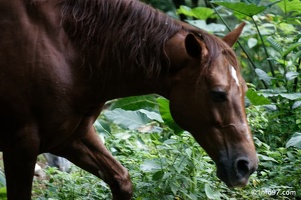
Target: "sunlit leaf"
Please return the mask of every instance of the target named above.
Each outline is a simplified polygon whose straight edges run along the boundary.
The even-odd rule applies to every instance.
[[[146,160],[140,165],[140,169],[143,171],[147,172],[154,171],[158,171],[156,170],[161,169],[161,166],[159,160],[155,158],[156,159],[150,159]]]
[[[123,98],[119,99],[110,106],[110,109],[113,110],[117,108],[121,108],[124,110],[134,110],[150,108],[156,108],[157,105],[156,98],[154,95],[145,95],[141,96],[135,96]]]
[[[144,110],[131,111],[127,111],[119,108],[116,109],[107,111],[104,113],[105,117],[121,127],[125,129],[135,130],[136,129],[148,123],[152,120],[153,120],[157,117],[160,116],[156,113]],[[158,120],[163,120],[161,119],[163,118],[159,117]]]
[[[295,109],[301,106],[301,101],[297,101],[295,102],[294,102],[293,106],[292,104],[292,109]]]
[[[260,154],[257,154],[259,158],[259,160],[264,161],[272,161],[277,163],[278,161],[271,157]]]
[[[186,6],[180,6],[180,7],[177,11],[178,14],[183,14],[190,17],[194,17],[201,20],[205,20],[213,16],[214,12],[213,10],[209,8],[203,7],[190,8]]]
[[[299,73],[297,72],[287,72],[285,75],[286,79],[289,81],[294,79],[298,77],[299,75]]]
[[[294,133],[290,140],[287,142],[286,147],[292,147],[290,146],[296,147],[300,149],[301,149],[301,133],[297,133],[299,132],[295,133]]]
[[[205,184],[205,192],[208,199],[213,199],[217,200],[221,199],[221,195],[218,191],[214,191],[210,186],[209,184]]]
[[[279,95],[284,98],[291,100],[294,100],[301,99],[301,93],[280,93]]]
[[[255,91],[251,89],[249,89],[246,94],[247,97],[252,104],[256,106],[259,105],[264,105],[271,104],[270,100],[262,95],[263,94],[258,93]]]
[[[258,76],[260,80],[262,80],[268,84],[270,85],[271,83],[272,77],[271,77],[264,71],[258,68],[256,68],[255,71]]]
[[[254,47],[258,44],[258,40],[254,38],[250,38],[248,41],[248,46],[250,49]]]
[[[249,4],[242,2],[231,2],[217,1],[213,1],[211,2],[222,6],[223,6],[227,8],[243,14],[250,17],[262,12],[268,7],[266,6],[260,6],[253,4]]]
[[[289,12],[301,12],[301,1],[299,0],[283,0],[276,4],[281,8],[282,11],[286,13]]]

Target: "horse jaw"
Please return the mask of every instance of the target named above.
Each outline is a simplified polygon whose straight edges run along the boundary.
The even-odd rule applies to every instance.
[[[233,30],[225,36],[224,37],[222,40],[226,43],[227,43],[231,48],[238,39],[241,34],[244,27],[246,23],[244,22],[240,24],[237,28]]]

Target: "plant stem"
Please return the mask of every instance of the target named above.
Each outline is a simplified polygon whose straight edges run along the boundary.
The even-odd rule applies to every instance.
[[[250,62],[252,67],[254,71],[258,68],[251,57],[247,51],[239,41],[237,41],[238,44],[243,51],[247,57],[249,61]],[[231,29],[224,19],[222,17],[218,12],[215,7],[211,4],[211,5],[215,12],[221,20],[228,30],[229,31],[231,31]],[[268,89],[268,85],[262,80],[261,81],[265,89]]]
[[[296,92],[297,92],[297,87],[298,89],[297,85],[298,87],[298,77],[296,77],[294,81],[293,91]],[[296,72],[298,72],[299,74],[300,70],[301,60],[299,57],[298,64],[296,66]]]
[[[255,26],[259,36],[262,43],[263,48],[266,55],[267,59],[270,69],[271,72],[273,77],[275,77],[275,74],[273,66],[271,60],[269,59],[269,55],[267,51],[267,49],[265,45],[264,41],[259,29],[257,24],[253,16],[251,18]]]

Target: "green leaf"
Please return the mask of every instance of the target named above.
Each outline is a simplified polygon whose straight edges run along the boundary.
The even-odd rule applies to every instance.
[[[95,121],[94,126],[96,129],[98,133],[106,133],[104,134],[110,135],[111,133],[111,129],[108,123],[100,119],[99,119]]]
[[[194,17],[201,20],[205,20],[212,16],[214,13],[214,11],[212,9],[204,7],[196,7],[198,8],[193,8],[192,11],[194,15]]]
[[[301,133],[295,132],[297,133],[294,133],[290,140],[287,142],[286,147],[287,148],[293,146],[291,147],[295,147],[301,149]]]
[[[177,14],[183,14],[189,17],[194,17],[194,13],[193,13],[191,8],[187,6],[179,6],[181,7],[177,10]]]
[[[218,191],[214,191],[210,186],[209,184],[205,184],[205,191],[207,198],[217,200],[221,199],[221,195]]]
[[[248,46],[250,49],[254,47],[258,44],[258,40],[254,38],[250,38],[248,41]]]
[[[183,132],[183,129],[178,126],[172,117],[170,111],[169,105],[169,101],[166,99],[161,97],[157,99],[159,106],[160,113],[162,117],[165,124],[174,131],[175,134],[179,134]]]
[[[264,81],[268,84],[270,85],[271,83],[272,77],[271,77],[264,71],[258,68],[256,68],[255,71],[259,78],[259,79]]]
[[[0,186],[6,186],[6,182],[5,175],[1,170],[0,172]]]
[[[276,50],[278,51],[276,52],[282,53],[283,51],[283,47],[270,36],[265,39],[272,45],[272,47]]]
[[[183,14],[190,17],[194,17],[198,19],[204,20],[208,19],[208,18],[213,16],[214,12],[212,9],[204,7],[200,7],[192,8],[192,9],[186,6],[180,6],[180,7],[177,11],[178,14]]]
[[[264,161],[270,161],[278,163],[278,161],[271,157],[260,154],[257,154],[259,158],[259,160]]]
[[[295,43],[291,45],[286,49],[286,50],[281,53],[283,58],[284,57],[286,56],[291,52],[296,49],[300,46],[301,46],[301,43]]]
[[[255,91],[251,89],[249,89],[246,93],[246,95],[249,100],[252,104],[256,106],[260,105],[264,105],[271,104],[270,100],[267,98],[263,96],[261,95],[263,94],[258,93]]]
[[[301,106],[301,101],[297,101],[295,102],[294,102],[293,106],[292,104],[292,109],[295,109]]]
[[[294,100],[301,99],[301,93],[280,93],[279,95],[284,98],[291,100]]]
[[[158,171],[156,170],[161,169],[161,166],[159,161],[156,157],[155,159],[148,159],[143,162],[140,166],[140,169],[145,172]]]
[[[264,11],[267,7],[268,6],[258,6],[254,4],[249,4],[242,2],[231,2],[217,1],[213,1],[211,2],[222,6],[223,6],[227,8],[243,14],[247,16],[251,17],[255,15]]]
[[[0,190],[0,199],[2,200],[6,200],[7,199],[6,195],[7,197],[7,191],[6,187],[1,187]]]
[[[106,111],[104,114],[107,119],[113,122],[118,125],[124,129],[127,129],[134,130],[150,122],[151,121],[147,116],[147,115],[139,111],[128,111],[118,108],[117,109]]]
[[[207,24],[205,20],[187,20],[185,21],[192,25],[201,29],[203,29],[207,31],[207,32],[214,33],[224,32],[226,30],[226,26],[222,24],[218,24],[214,23]]]
[[[159,114],[155,112],[150,111],[142,109],[138,110],[138,111],[146,115],[150,120],[154,120],[159,122],[162,123],[164,122],[160,114]]]
[[[289,12],[301,12],[301,4],[300,0],[284,0],[276,4],[281,8],[282,11],[286,13]]]
[[[152,179],[154,181],[158,181],[162,179],[164,175],[164,171],[160,170],[161,171],[157,171],[157,172],[153,174]]]
[[[157,107],[157,103],[156,98],[154,95],[146,95],[142,96],[135,96],[123,98],[119,99],[110,106],[110,109],[113,110],[117,108],[121,108],[124,110],[135,110],[142,109],[151,108],[153,109]]]
[[[287,72],[285,75],[286,79],[289,81],[294,79],[298,77],[299,75],[299,73],[297,72]]]

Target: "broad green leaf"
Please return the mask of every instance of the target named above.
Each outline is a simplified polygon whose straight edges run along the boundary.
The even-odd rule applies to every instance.
[[[170,111],[169,105],[169,101],[166,99],[161,97],[157,99],[159,106],[160,113],[162,117],[165,124],[174,131],[175,134],[179,134],[183,132],[183,129],[178,126],[172,117]]]
[[[111,131],[110,127],[107,122],[104,121],[100,119],[99,119],[95,121],[94,126],[96,129],[98,133],[104,133],[108,135],[112,134],[111,133]]]
[[[254,47],[258,44],[258,40],[254,38],[250,38],[248,41],[248,46],[250,49]]]
[[[301,101],[297,101],[295,102],[294,102],[293,106],[292,104],[292,109],[295,109],[301,106]]]
[[[158,181],[162,179],[164,175],[164,171],[160,170],[161,171],[157,171],[154,175],[153,173],[152,180],[154,181]]]
[[[299,0],[284,0],[276,4],[281,8],[282,11],[286,13],[289,12],[301,12],[301,1]]]
[[[194,17],[201,20],[205,20],[213,16],[214,12],[213,10],[209,8],[203,7],[190,8],[186,6],[180,6],[180,7],[177,11],[178,14],[183,14],[190,17]]]
[[[177,10],[177,14],[183,14],[190,17],[194,17],[194,13],[193,13],[191,8],[187,6],[179,6],[181,7]]]
[[[294,79],[298,77],[299,75],[299,73],[297,72],[287,72],[285,75],[286,79],[289,81]]]
[[[280,96],[287,99],[292,100],[294,100],[301,99],[301,93],[289,93],[275,92],[271,91],[273,92],[265,92],[261,94],[265,97],[273,97]]]
[[[294,100],[301,99],[301,93],[280,93],[279,95],[284,98],[291,100]]]
[[[271,83],[272,77],[271,77],[264,71],[258,68],[256,69],[255,70],[256,74],[258,75],[259,79],[264,81],[268,84],[270,85]]]
[[[0,172],[0,186],[6,186],[6,181],[4,173],[1,171]]]
[[[148,159],[143,162],[140,166],[140,168],[141,170],[146,172],[157,171],[159,169],[161,169],[160,161],[156,158],[152,159]]]
[[[283,23],[285,22],[281,23],[278,25],[278,28],[282,30],[284,35],[293,34],[297,32],[298,32],[298,31],[294,25],[287,23]]]
[[[212,199],[217,200],[221,199],[221,197],[220,199],[221,195],[218,191],[214,191],[210,186],[209,184],[205,184],[205,192],[208,199]]]
[[[107,119],[113,122],[118,125],[124,129],[127,129],[134,130],[150,122],[151,121],[147,116],[147,115],[139,111],[128,111],[118,108],[117,109],[106,111],[104,114]]]
[[[270,100],[262,95],[263,94],[258,93],[255,91],[251,89],[249,89],[246,93],[246,95],[249,100],[252,104],[256,106],[260,105],[264,105],[271,104]]]
[[[271,157],[260,154],[257,154],[259,158],[259,160],[270,161],[272,161],[278,163],[278,161]]]
[[[291,147],[291,146],[296,147],[300,149],[301,149],[301,133],[297,133],[299,132],[295,133],[294,133],[290,140],[288,142],[287,141],[286,148]]]
[[[6,187],[1,187],[0,190],[0,199],[2,200],[6,200],[7,199],[6,195],[7,197],[7,191]]]
[[[146,115],[150,120],[154,120],[159,122],[162,123],[164,122],[160,114],[159,114],[155,112],[150,111],[142,109],[139,109],[138,111]]]
[[[214,23],[207,24],[205,20],[187,20],[185,21],[192,25],[201,29],[203,29],[210,33],[223,32],[226,30],[226,26],[222,24],[218,24]]]
[[[264,11],[267,7],[268,6],[258,6],[254,4],[249,4],[242,2],[231,2],[217,1],[213,1],[211,2],[222,6],[223,6],[227,8],[243,14],[247,16],[251,17],[255,15]]]
[[[214,13],[214,11],[212,9],[204,7],[196,7],[198,8],[193,8],[192,11],[194,15],[194,17],[198,19],[205,20],[212,16]]]
[[[110,106],[110,109],[113,110],[117,108],[121,108],[124,110],[135,110],[142,109],[151,108],[153,109],[157,107],[156,97],[153,95],[144,95],[142,96],[135,96],[123,98],[119,99]]]

